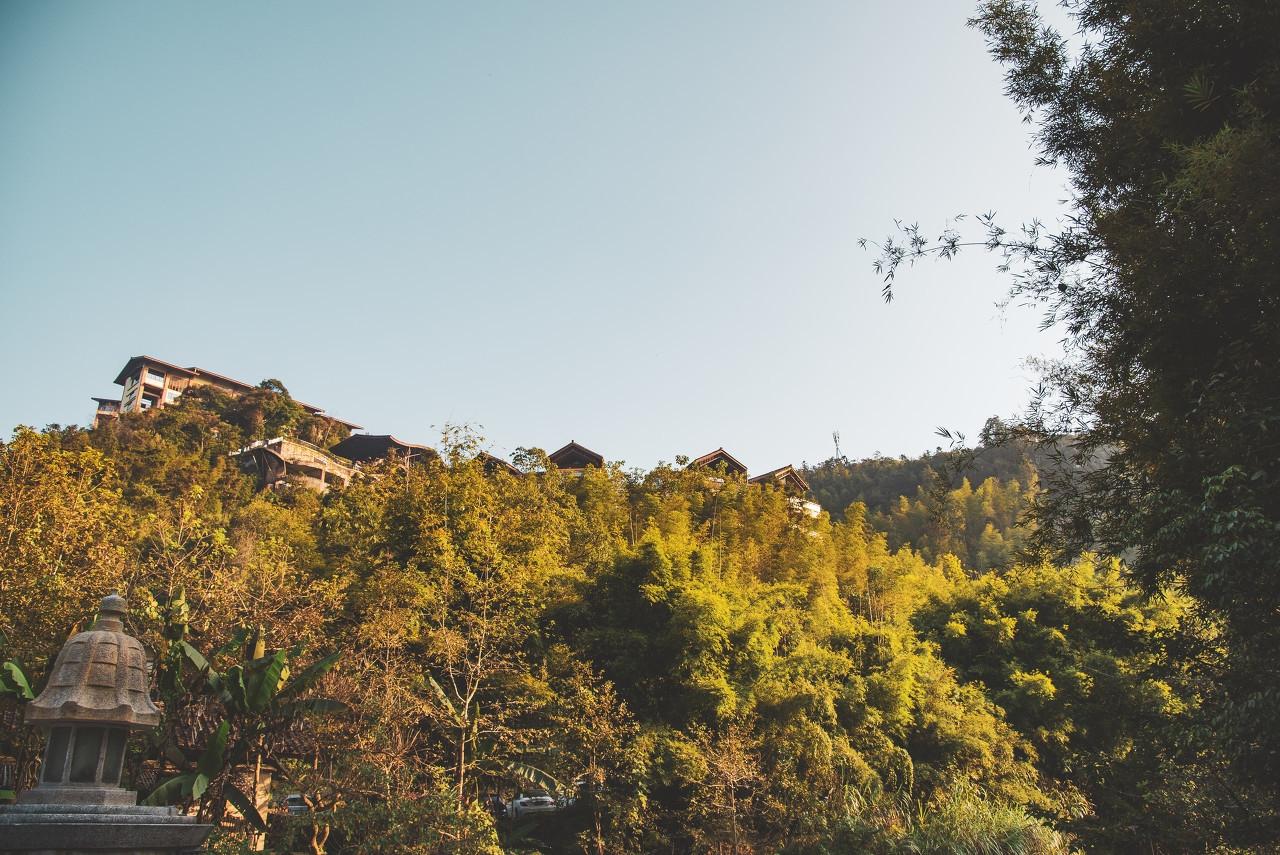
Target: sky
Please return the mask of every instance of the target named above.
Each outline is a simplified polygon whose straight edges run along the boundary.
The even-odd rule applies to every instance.
[[[1036,309],[996,307],[1009,283],[980,251],[903,272],[889,306],[858,238],[882,239],[900,218],[939,232],[956,213],[994,210],[1010,223],[1058,214],[1063,176],[1035,166],[1030,129],[1003,95],[1002,73],[966,21],[970,5],[952,0],[901,2],[368,2],[0,2],[0,359],[9,366],[9,393],[0,398],[0,436],[16,425],[89,423],[95,397],[120,394],[112,379],[130,356],[144,354],[252,382],[278,377],[295,396],[375,432],[430,444],[445,423],[473,425],[500,456],[526,445],[553,450],[572,439],[632,467],[725,447],[754,472],[832,456],[834,430],[846,457],[915,454],[938,445],[938,425],[975,435],[987,417],[1019,412],[1035,379],[1026,359],[1060,352],[1055,331],[1039,332]]]

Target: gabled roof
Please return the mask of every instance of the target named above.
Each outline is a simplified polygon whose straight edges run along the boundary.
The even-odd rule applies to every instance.
[[[523,477],[524,473],[511,463],[501,458],[486,452],[482,451],[477,454],[476,459],[480,461],[484,471],[488,474],[493,474],[503,470],[514,477]]]
[[[126,376],[133,374],[137,367],[142,364],[154,365],[185,377],[205,376],[246,392],[256,388],[251,384],[246,383],[213,372],[194,367],[184,367],[167,362],[148,355],[131,356],[113,382],[118,385],[124,385]]]
[[[747,467],[731,455],[722,447],[693,460],[687,468],[712,468],[723,467],[728,473],[746,475]]]
[[[764,485],[772,484],[783,489],[789,488],[806,494],[810,488],[807,483],[792,465],[788,464],[749,479],[749,483]]]
[[[146,355],[139,355],[130,358],[114,380],[115,384],[123,386],[127,375],[132,375],[138,366],[142,364],[153,365],[188,378],[203,377],[246,393],[259,387],[208,370],[195,367],[183,367]],[[361,429],[360,425],[332,416],[319,407],[294,399],[295,402],[311,415],[319,415],[338,423],[353,431]]]
[[[603,456],[573,441],[547,456],[549,462],[561,469],[582,469],[590,466],[603,467],[605,461]]]
[[[389,454],[394,453],[398,456],[416,459],[436,456],[436,452],[427,446],[405,442],[391,435],[353,434],[330,447],[330,452],[356,462],[364,462],[386,458]]]

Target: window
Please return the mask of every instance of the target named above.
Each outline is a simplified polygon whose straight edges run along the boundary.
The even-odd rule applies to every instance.
[[[147,369],[145,378],[145,382],[152,385],[160,386],[164,386],[165,375],[163,372],[152,369]]]
[[[100,757],[105,729],[98,727],[77,727],[75,736],[69,780],[73,783],[93,783],[97,778]]]
[[[181,391],[176,389],[165,389],[163,401],[166,405],[177,400],[181,396]]]
[[[56,727],[52,729],[46,754],[42,774],[42,780],[46,782],[60,782],[64,775],[71,733],[71,727]]]
[[[108,732],[107,745],[103,762],[102,783],[107,784],[118,784],[120,777],[127,735],[127,730],[122,728],[109,728]]]

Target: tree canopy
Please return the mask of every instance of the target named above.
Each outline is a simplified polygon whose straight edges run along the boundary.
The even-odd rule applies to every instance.
[[[1046,371],[1045,383],[1015,434],[1056,443],[1070,437],[1069,459],[1101,461],[1079,482],[1041,491],[1036,517],[1038,543],[1064,557],[1095,548],[1124,559],[1129,576],[1152,592],[1170,586],[1190,596],[1204,627],[1182,642],[1205,695],[1199,723],[1187,733],[1187,757],[1218,757],[1201,768],[1201,787],[1229,779],[1235,828],[1242,841],[1273,841],[1280,827],[1280,739],[1271,725],[1280,715],[1280,449],[1275,440],[1280,412],[1280,388],[1272,377],[1280,358],[1280,253],[1280,53],[1280,6],[1242,0],[1170,3],[1080,0],[1064,3],[1079,31],[1066,34],[1044,24],[1033,2],[988,0],[972,20],[1006,70],[1006,90],[1031,124],[1042,162],[1060,167],[1070,181],[1069,215],[1056,226],[1033,221],[1008,232],[992,214],[977,218],[986,231],[974,241],[1001,256],[1001,268],[1012,276],[1011,298],[1040,303],[1047,326],[1062,330],[1067,355]],[[949,257],[970,242],[961,229],[949,229],[933,242],[915,225],[884,241],[877,264],[889,298],[901,263],[932,255]]]

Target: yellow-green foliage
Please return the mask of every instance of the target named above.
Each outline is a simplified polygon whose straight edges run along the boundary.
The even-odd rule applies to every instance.
[[[1145,600],[1126,586],[1116,567],[1086,559],[1069,567],[1033,566],[976,576],[957,554],[932,559],[873,530],[864,507],[854,504],[839,521],[799,515],[780,491],[667,465],[639,475],[608,467],[573,479],[554,471],[489,475],[474,457],[478,439],[451,428],[437,458],[411,466],[379,464],[323,497],[292,487],[254,496],[246,479],[226,467],[224,436],[238,436],[236,424],[198,398],[94,432],[20,433],[0,450],[0,540],[6,611],[10,651],[38,663],[109,586],[125,585],[137,608],[136,630],[160,650],[179,626],[192,645],[211,651],[243,626],[261,626],[270,640],[343,655],[324,691],[347,702],[351,713],[321,726],[315,764],[291,772],[335,804],[364,805],[348,816],[412,817],[441,833],[477,822],[474,801],[485,792],[515,792],[531,774],[591,784],[574,831],[542,841],[552,851],[571,851],[580,837],[595,851],[824,851],[856,838],[865,851],[893,851],[915,839],[1000,840],[1020,828],[1047,851],[1065,851],[1047,827],[1087,814],[1103,825],[1124,813],[1109,789],[1081,769],[1122,769],[1126,786],[1150,786],[1153,770],[1130,768],[1142,727],[1116,709],[1176,717],[1190,703],[1175,675],[1152,676],[1150,638],[1177,622],[1182,609],[1174,599]],[[386,813],[377,794],[392,792],[419,807]],[[545,457],[534,449],[519,459],[536,470]],[[973,501],[994,502],[999,492],[984,485]],[[176,717],[187,695],[166,699]]]

